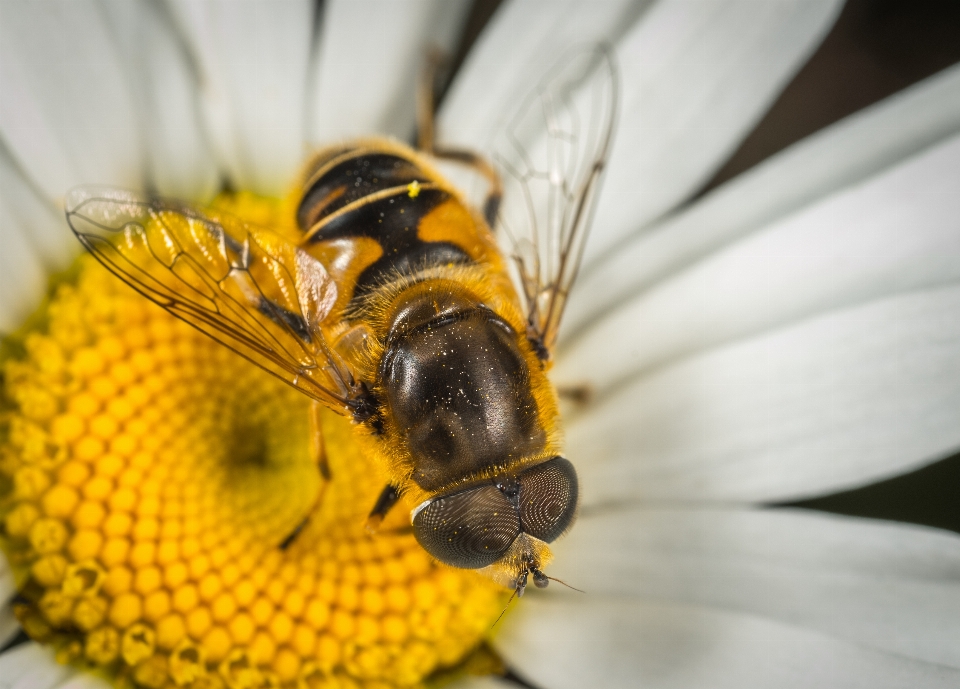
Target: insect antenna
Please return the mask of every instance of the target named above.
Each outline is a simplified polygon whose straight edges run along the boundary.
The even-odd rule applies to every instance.
[[[490,631],[492,631],[502,618],[510,606],[512,602],[517,596],[518,591],[519,587],[514,590],[511,596],[508,600],[504,608],[498,617],[492,625],[491,624]]]
[[[582,590],[572,586],[561,580],[550,576],[544,575],[548,580],[556,582],[572,590],[585,594],[586,592]]]

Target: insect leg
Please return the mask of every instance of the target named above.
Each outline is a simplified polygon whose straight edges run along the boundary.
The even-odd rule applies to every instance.
[[[560,386],[557,387],[557,393],[561,399],[565,399],[570,401],[577,405],[584,405],[592,400],[594,392],[593,387],[586,383],[583,383],[578,385]]]
[[[445,61],[443,53],[435,48],[428,52],[423,68],[417,90],[417,147],[428,154],[433,152],[435,140],[435,119],[437,76]]]
[[[437,75],[445,60],[439,51],[433,50],[427,56],[417,95],[417,112],[418,146],[421,150],[438,158],[449,160],[472,168],[489,183],[489,190],[483,205],[483,212],[486,222],[493,229],[503,193],[503,185],[499,174],[490,162],[475,152],[464,149],[441,147],[436,146],[435,121],[435,94]]]
[[[283,539],[279,546],[281,550],[286,550],[298,537],[308,523],[311,516],[320,505],[325,489],[331,478],[331,474],[325,448],[321,424],[322,405],[315,401],[311,404],[310,411],[311,451],[322,479],[322,484],[317,496],[309,512],[290,534]]]
[[[280,550],[285,550],[289,548],[303,530],[309,521],[309,515],[300,522],[290,534],[283,539],[279,545]]]
[[[387,484],[378,497],[370,513],[366,522],[366,528],[368,532],[375,533],[378,529],[383,520],[392,507],[399,501],[400,497],[399,489],[395,485]]]
[[[324,480],[322,481],[320,489],[314,502],[309,511],[291,533],[283,539],[279,545],[280,550],[285,550],[291,546],[307,525],[313,515],[317,510],[322,502],[322,499],[329,481],[329,470],[324,462],[320,469]]]
[[[323,480],[320,489],[314,502],[309,511],[291,533],[282,540],[279,546],[280,550],[285,550],[290,547],[307,525],[313,515],[317,510],[322,502],[322,499],[329,481],[329,471],[325,462],[320,467]]]
[[[487,180],[490,186],[483,205],[483,215],[488,225],[492,230],[496,220],[503,193],[502,181],[499,174],[488,160],[476,153],[465,149],[439,147],[432,150],[431,154],[435,157],[452,161],[470,167]]]
[[[326,455],[321,423],[322,405],[315,401],[311,403],[310,414],[311,450],[321,476],[325,482],[331,480],[331,474]]]

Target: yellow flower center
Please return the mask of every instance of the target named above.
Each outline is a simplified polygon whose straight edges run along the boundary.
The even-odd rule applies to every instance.
[[[409,505],[398,505],[375,536],[365,533],[364,520],[385,482],[377,467],[358,451],[350,421],[323,411],[312,420],[310,400],[142,298],[85,255],[30,323],[5,343],[0,439],[0,515],[3,525],[2,543],[22,592],[14,608],[28,636],[54,644],[60,659],[100,670],[120,686],[339,687],[415,686],[462,661],[480,646],[506,600],[503,590],[477,574],[438,565],[418,545],[409,530]],[[235,212],[264,223],[278,218],[279,204],[245,195],[221,200]],[[315,463],[321,436],[332,478],[324,482]],[[279,546],[310,515],[289,549]]]

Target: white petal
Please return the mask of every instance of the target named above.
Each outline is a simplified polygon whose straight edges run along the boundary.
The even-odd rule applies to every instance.
[[[0,655],[0,689],[53,689],[75,673],[73,669],[60,665],[55,661],[53,650],[30,641]]]
[[[450,689],[516,689],[517,685],[515,683],[506,681],[492,676],[484,677],[469,677],[461,679],[450,685]]]
[[[0,239],[3,243],[0,252],[0,334],[14,331],[21,325],[23,320],[37,307],[43,295],[46,285],[46,276],[43,264],[36,250],[30,245],[24,228],[18,221],[5,199],[6,193],[0,193]]]
[[[304,0],[230,2],[226,0],[206,0],[202,2],[171,0],[171,5],[200,68],[202,108],[208,134],[224,168],[239,187],[262,193],[277,194],[285,190],[302,162],[304,147],[305,88],[312,36],[314,3]]]
[[[764,617],[905,657],[960,668],[960,539],[956,534],[922,527],[800,511],[762,510],[679,510],[628,508],[585,514],[566,539],[556,545],[557,562],[551,574],[593,594],[629,596],[647,601],[680,603],[716,608]]]
[[[116,47],[96,4],[87,0],[51,2],[4,2],[0,8],[0,75],[4,93],[0,101],[0,132],[18,163],[51,200],[60,198],[71,187],[83,183],[107,183],[141,187],[144,168],[141,151],[141,141],[132,100]]]
[[[124,0],[102,0],[105,14],[120,51],[144,134],[148,171],[148,186],[165,195],[201,200],[209,197],[215,190],[220,178],[210,150],[201,129],[198,96],[199,85],[189,63],[189,57],[168,13],[162,4]]]
[[[631,383],[570,424],[569,456],[580,463],[585,504],[648,499],[674,500],[775,501],[842,489],[900,473],[947,455],[960,444],[960,289],[956,286],[899,296],[823,316],[763,336],[740,342],[653,372]]]
[[[591,327],[562,351],[556,375],[559,381],[586,379],[600,391],[616,381],[713,346],[823,311],[959,279],[960,276],[960,193],[960,136],[955,136],[888,171],[752,235],[641,294]]]
[[[12,573],[4,555],[0,554],[0,604],[6,603],[13,594],[15,590],[14,579]]]
[[[34,250],[48,271],[63,269],[79,251],[79,244],[70,232],[62,212],[39,190],[31,184],[5,148],[0,144],[0,204],[6,217],[13,218],[12,222],[0,226],[0,242],[6,248],[8,233],[18,232]]]
[[[7,643],[19,630],[19,625],[12,611],[10,600],[15,591],[14,579],[4,556],[0,553],[0,647]]]
[[[616,45],[622,77],[621,118],[588,253],[593,256],[679,202],[707,179],[752,127],[829,28],[840,4],[834,0],[757,3],[740,0],[696,3],[682,0],[661,0],[647,9],[647,3],[563,3],[515,2],[499,11],[472,52],[440,113],[441,141],[484,150],[495,132],[517,103],[565,49],[576,42],[613,41]]]
[[[902,689],[954,687],[960,683],[960,671],[879,652],[782,623],[730,611],[674,604],[646,603],[632,599],[588,595],[579,597],[525,598],[493,643],[517,673],[534,684],[551,689],[581,689],[585,687],[664,689],[807,689],[811,687],[842,687],[846,689]]]
[[[672,208],[706,182],[747,135],[829,30],[842,4],[834,0],[758,3],[751,0],[710,1],[666,0],[656,4],[616,47],[623,70],[622,116],[585,259],[585,263]]]
[[[46,274],[49,269],[62,268],[69,257],[76,254],[77,248],[62,217],[48,200],[28,183],[4,146],[0,145],[0,259],[0,333],[8,333],[17,329],[28,315],[38,306],[46,287]]]
[[[56,689],[111,689],[112,685],[103,678],[87,673],[79,672],[56,686]]]
[[[4,604],[0,606],[0,647],[2,647],[15,637],[20,630],[20,626],[9,604]]]
[[[751,233],[815,200],[866,179],[960,130],[960,65],[928,79],[811,136],[725,184],[687,210],[660,223],[581,274],[565,316],[565,330],[572,335],[604,311],[729,242]]]
[[[505,4],[498,10],[471,51],[445,99],[438,118],[438,139],[444,143],[470,147],[481,150],[489,143],[495,130],[543,75],[571,45],[582,42],[609,41],[624,33],[637,19],[649,3],[624,0],[593,2],[586,0],[564,0],[546,3],[541,0],[518,0]]]
[[[434,47],[452,53],[470,5],[464,0],[410,0],[403,2],[392,0],[336,0],[325,4],[322,23],[320,44],[315,64],[308,122],[311,142],[326,144],[339,139],[382,133],[408,140],[415,129],[415,97],[418,78],[429,50]]]

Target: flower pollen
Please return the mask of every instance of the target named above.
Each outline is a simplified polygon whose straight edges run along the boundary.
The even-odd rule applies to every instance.
[[[96,670],[120,687],[294,688],[415,686],[462,661],[479,647],[506,600],[503,590],[478,574],[439,565],[416,542],[409,528],[409,506],[399,505],[374,536],[364,530],[364,520],[385,482],[380,470],[358,451],[351,422],[330,412],[313,413],[309,399],[143,298],[85,254],[28,324],[4,344],[0,417],[0,540],[19,585],[14,610],[28,636],[54,646],[59,660]],[[262,222],[279,217],[280,204],[243,194],[220,200],[234,212]],[[317,467],[317,426],[332,478],[325,482]],[[279,545],[303,523],[303,528],[286,550]]]

